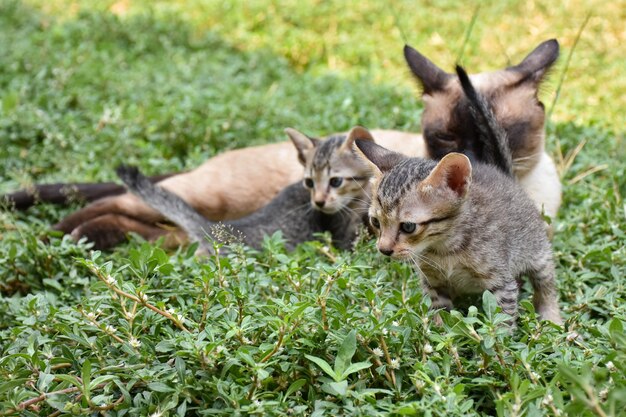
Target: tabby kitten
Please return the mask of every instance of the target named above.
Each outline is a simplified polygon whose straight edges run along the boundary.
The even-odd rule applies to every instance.
[[[242,243],[257,248],[262,244],[264,237],[281,230],[288,249],[293,249],[297,244],[314,239],[317,233],[330,232],[334,245],[342,249],[350,248],[363,221],[364,205],[368,199],[369,168],[355,154],[353,147],[354,140],[373,141],[371,134],[365,128],[355,127],[345,136],[335,136],[323,141],[311,138],[293,129],[286,130],[298,150],[299,159],[306,167],[305,179],[287,187],[264,207],[250,215],[240,219],[218,223],[209,221],[177,195],[153,183],[133,167],[121,167],[116,171],[130,191],[140,197],[144,202],[181,227],[192,240],[200,243],[200,253],[211,253],[214,245],[205,238],[226,243],[233,237],[240,239]],[[356,208],[361,208],[361,215]]]
[[[461,86],[473,108],[472,115],[476,123],[481,123],[481,139],[485,144],[494,140],[499,142],[483,147],[483,152],[492,151],[494,166],[476,162],[472,164],[467,156],[457,153],[447,154],[438,162],[417,158],[409,158],[367,141],[356,141],[356,146],[371,164],[375,172],[372,201],[369,211],[371,225],[376,230],[378,250],[387,256],[413,262],[421,273],[423,289],[431,297],[433,309],[452,309],[454,298],[462,294],[479,293],[488,290],[494,294],[503,311],[515,319],[517,315],[518,279],[527,274],[534,289],[533,302],[540,316],[555,323],[562,323],[559,311],[551,246],[540,213],[521,187],[512,178],[513,169],[510,156],[498,159],[498,150],[509,149],[503,130],[493,131],[496,118],[484,99],[474,90],[464,72],[459,72]]]

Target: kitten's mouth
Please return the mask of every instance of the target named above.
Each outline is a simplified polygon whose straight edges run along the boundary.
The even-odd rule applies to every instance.
[[[328,206],[321,207],[314,205],[311,206],[317,211],[321,212],[325,214],[334,214],[340,211],[341,208],[334,207]]]
[[[411,259],[410,258],[410,251],[402,250],[404,251],[396,252],[398,253],[394,252],[390,257],[396,260],[400,260],[403,261]]]

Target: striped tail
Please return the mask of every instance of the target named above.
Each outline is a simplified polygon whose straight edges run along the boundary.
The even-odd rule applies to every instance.
[[[462,89],[470,104],[469,108],[475,123],[479,131],[479,139],[481,142],[483,153],[482,157],[485,162],[492,164],[500,168],[503,172],[512,177],[514,176],[512,156],[506,132],[497,120],[493,111],[483,96],[476,91],[464,69],[457,64],[456,70]]]
[[[121,166],[116,169],[117,174],[127,187],[129,191],[138,196],[149,206],[159,212],[165,217],[176,224],[185,231],[191,240],[202,243],[206,242],[206,238],[207,234],[211,235],[211,229],[216,225],[204,217],[180,197],[173,193],[159,186],[154,184],[146,177],[135,166]]]

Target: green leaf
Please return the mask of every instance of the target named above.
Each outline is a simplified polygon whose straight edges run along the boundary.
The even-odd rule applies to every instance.
[[[356,351],[356,330],[352,329],[344,339],[339,349],[335,362],[334,370],[337,376],[343,375],[345,370],[347,369],[351,362],[351,360],[354,355]]]
[[[180,383],[184,383],[185,379],[186,364],[185,363],[184,359],[180,357],[176,357],[175,362],[175,367],[178,374],[179,379]]]
[[[8,381],[0,385],[0,394],[1,394],[12,389],[12,388],[20,386],[30,380],[30,378],[20,378],[9,381]]]
[[[82,387],[83,393],[88,401],[90,398],[90,392],[91,370],[91,363],[89,359],[86,359],[81,369]]]
[[[485,291],[482,298],[483,302],[483,308],[486,316],[491,320],[493,319],[497,306],[497,301],[495,296],[489,291]]]
[[[335,372],[331,367],[324,359],[309,355],[305,355],[305,357],[316,364],[329,376],[335,380],[338,381],[340,380]]]
[[[336,393],[337,395],[341,396],[345,396],[347,392],[348,384],[347,380],[342,380],[344,381],[333,382],[328,384]]]
[[[306,383],[306,379],[298,379],[291,384],[286,391],[282,401],[283,402],[291,395],[302,388]]]
[[[341,378],[341,379],[345,379],[349,375],[353,373],[357,372],[363,369],[367,369],[373,365],[368,361],[366,362],[359,362],[352,364],[342,373]]]
[[[154,391],[164,393],[174,392],[177,391],[173,388],[161,382],[152,382],[148,384],[148,388]]]

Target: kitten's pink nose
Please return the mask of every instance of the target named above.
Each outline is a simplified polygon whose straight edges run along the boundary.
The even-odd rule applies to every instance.
[[[325,204],[325,201],[323,200],[319,201],[315,201],[315,205],[320,208],[323,208]]]
[[[381,248],[380,247],[378,248],[381,253],[387,256],[391,256],[392,255],[394,251],[393,249]]]

